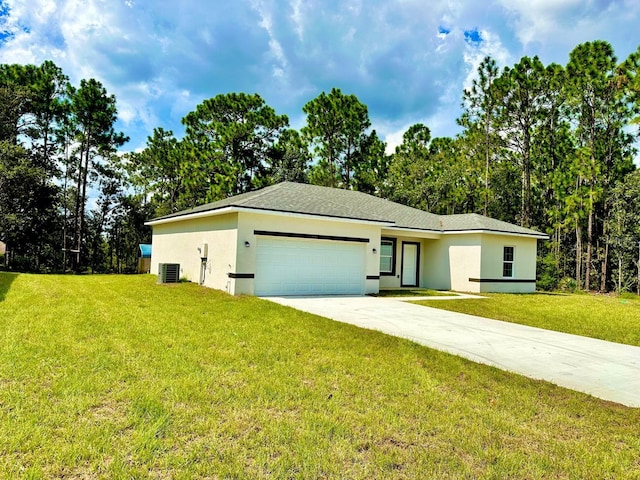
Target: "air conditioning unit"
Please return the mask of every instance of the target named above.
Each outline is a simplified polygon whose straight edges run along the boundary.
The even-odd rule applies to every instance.
[[[158,283],[178,283],[180,276],[180,264],[170,263],[160,263],[159,268]]]

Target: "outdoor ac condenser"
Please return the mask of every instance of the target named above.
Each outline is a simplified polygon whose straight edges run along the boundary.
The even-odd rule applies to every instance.
[[[175,283],[179,281],[180,273],[180,264],[170,263],[160,263],[159,268],[158,283]]]

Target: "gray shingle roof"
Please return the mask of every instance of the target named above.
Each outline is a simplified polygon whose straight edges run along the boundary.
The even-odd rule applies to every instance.
[[[456,232],[454,231],[486,230],[498,232],[535,235],[545,238],[548,236],[540,232],[485,216],[473,213],[470,214],[458,214],[441,216],[443,231]]]
[[[360,192],[291,182],[284,182],[255,191],[239,195],[154,219],[153,221],[175,218],[198,213],[218,210],[227,207],[241,207],[261,210],[293,213],[389,223],[395,228],[407,228],[439,232],[453,231],[484,230],[518,234],[535,235],[545,238],[547,237],[539,232],[476,214],[446,215],[437,215]]]

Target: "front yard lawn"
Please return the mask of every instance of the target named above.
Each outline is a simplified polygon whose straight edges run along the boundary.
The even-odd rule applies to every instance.
[[[633,296],[622,298],[614,296],[580,294],[546,293],[534,294],[482,294],[486,299],[475,299],[417,302],[426,306],[438,308],[547,329],[632,345],[640,346],[640,298]]]
[[[409,341],[321,318],[252,297],[237,298],[192,284],[157,285],[154,276],[44,276],[0,274],[0,478],[176,478],[364,478],[632,478],[640,476],[640,409],[627,408],[425,348]]]

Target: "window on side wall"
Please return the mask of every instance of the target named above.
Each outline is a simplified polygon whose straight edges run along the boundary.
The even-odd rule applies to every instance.
[[[514,251],[514,246],[505,246],[503,250],[503,277],[513,277]]]
[[[395,263],[396,240],[387,238],[382,238],[380,248],[380,275],[395,275]]]

